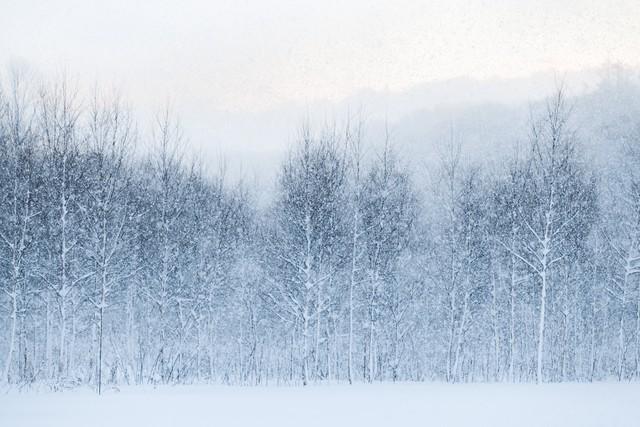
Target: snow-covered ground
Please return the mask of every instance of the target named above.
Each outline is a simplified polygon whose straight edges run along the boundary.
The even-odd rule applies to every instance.
[[[68,391],[63,393],[9,392],[0,395],[0,426],[77,427],[104,426],[114,427],[211,426],[294,426],[299,427],[372,426],[539,426],[543,427],[560,426],[605,426],[640,426],[640,383],[601,383],[597,384],[546,384],[541,386],[501,384],[420,384],[320,385],[306,387],[254,387],[184,386],[156,388],[136,387],[123,388],[120,392],[109,391],[100,397],[87,390]]]

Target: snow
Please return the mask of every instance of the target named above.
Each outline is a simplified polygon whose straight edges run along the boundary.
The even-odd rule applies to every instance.
[[[0,395],[0,426],[20,427],[25,426],[69,427],[102,426],[116,427],[139,426],[183,426],[187,427],[210,426],[322,426],[326,427],[349,426],[492,426],[543,426],[547,427],[634,426],[640,421],[640,383],[552,384],[469,384],[404,383],[400,384],[318,385],[307,387],[230,387],[222,386],[124,387],[118,392],[109,389],[103,396],[98,396],[88,389],[80,389],[61,393],[28,391],[24,392],[11,391]]]

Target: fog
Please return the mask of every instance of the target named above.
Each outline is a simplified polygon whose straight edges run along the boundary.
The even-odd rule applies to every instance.
[[[65,73],[87,94],[97,85],[116,88],[136,112],[143,130],[154,115],[168,104],[183,123],[190,150],[215,165],[224,157],[234,175],[256,174],[262,179],[270,173],[262,168],[279,160],[303,121],[321,124],[343,120],[349,115],[361,114],[370,122],[386,122],[390,128],[429,113],[430,128],[443,120],[455,128],[459,109],[488,103],[526,106],[549,95],[560,80],[565,82],[574,96],[595,87],[613,65],[634,70],[640,63],[639,3],[634,1],[477,1],[426,2],[407,0],[396,2],[375,1],[325,2],[275,0],[258,1],[165,1],[153,4],[125,1],[4,1],[0,12],[0,64],[23,67],[45,80]],[[403,144],[427,143],[421,137],[434,136],[416,129]]]

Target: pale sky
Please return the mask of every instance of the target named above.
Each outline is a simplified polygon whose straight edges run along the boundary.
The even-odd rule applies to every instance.
[[[540,71],[571,72],[611,63],[640,67],[640,0],[451,0],[429,1],[397,0],[258,0],[163,0],[0,0],[0,64],[25,63],[47,77],[63,69],[85,85],[106,84],[118,86],[133,105],[145,112],[160,107],[169,100],[192,128],[186,130],[199,141],[195,146],[211,151],[233,148],[242,152],[266,133],[258,125],[232,143],[219,143],[241,133],[252,124],[236,117],[233,125],[224,114],[262,114],[292,105],[302,106],[321,101],[336,103],[366,89],[388,93],[408,90],[420,84],[460,77],[480,79],[524,78]]]
[[[549,69],[564,71],[598,66],[606,62],[640,65],[640,0],[448,0],[444,1],[306,0],[220,0],[146,1],[124,0],[0,0],[0,53],[2,62],[22,60],[44,71],[65,68],[83,79],[116,82],[136,101],[156,103],[168,96],[192,104],[215,104],[218,110],[255,111],[270,109],[288,102],[337,101],[361,89],[400,91],[417,84],[461,76],[480,78],[524,76]]]

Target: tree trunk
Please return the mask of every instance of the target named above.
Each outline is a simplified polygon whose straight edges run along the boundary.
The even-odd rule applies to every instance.
[[[512,254],[511,259],[511,272],[510,295],[510,309],[509,342],[510,346],[509,353],[509,381],[514,383],[515,379],[515,331],[515,297],[516,281],[515,258]]]
[[[14,351],[16,334],[17,322],[18,305],[17,300],[17,289],[14,283],[14,288],[11,297],[12,303],[11,305],[12,309],[10,317],[11,321],[9,347],[6,360],[4,370],[3,377],[9,384],[11,381],[11,371],[12,359]]]
[[[545,328],[546,303],[547,281],[547,277],[546,266],[544,266],[541,274],[542,286],[541,288],[540,305],[538,327],[538,340],[537,347],[536,370],[536,379],[537,383],[541,383],[543,380],[543,359]]]
[[[618,335],[618,356],[617,371],[618,379],[621,380],[624,376],[624,365],[625,341],[625,313],[627,302],[627,287],[630,274],[629,271],[629,263],[627,263],[625,274],[622,287],[621,308]]]

